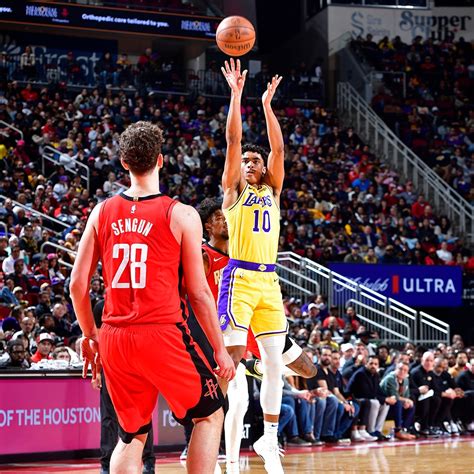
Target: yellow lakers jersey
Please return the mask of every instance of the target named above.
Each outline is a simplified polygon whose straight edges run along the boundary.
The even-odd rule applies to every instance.
[[[247,184],[238,199],[231,207],[223,210],[227,223],[229,234],[229,257],[234,259],[263,264],[272,264],[276,262],[277,258],[280,228],[280,212],[273,195],[272,189],[266,185],[254,187]]]

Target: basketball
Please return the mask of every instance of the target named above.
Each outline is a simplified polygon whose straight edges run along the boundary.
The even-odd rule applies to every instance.
[[[216,41],[218,46],[221,51],[230,56],[241,56],[249,52],[254,45],[256,36],[255,34],[255,30],[251,22],[242,16],[231,16],[225,18],[219,25],[216,34]]]

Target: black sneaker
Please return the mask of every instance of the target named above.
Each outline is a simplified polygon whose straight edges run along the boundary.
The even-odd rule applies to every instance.
[[[336,437],[332,436],[321,436],[321,441],[323,441],[328,444],[335,444],[339,441],[338,440]]]
[[[421,436],[435,438],[439,437],[439,435],[434,429],[430,427],[431,428],[426,428],[421,430],[420,432]]]
[[[372,436],[377,437],[377,441],[389,441],[391,438],[389,436],[385,436],[384,434],[379,431],[375,431],[369,434]]]
[[[287,442],[287,446],[300,447],[308,447],[312,445],[312,443],[301,438],[297,436],[295,437],[289,438]]]
[[[306,441],[311,443],[311,445],[316,447],[320,447],[325,445],[325,442],[316,439],[313,434],[309,433],[302,436],[302,439]]]

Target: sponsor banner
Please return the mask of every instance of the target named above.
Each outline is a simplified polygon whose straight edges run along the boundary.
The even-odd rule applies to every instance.
[[[213,40],[216,30],[221,19],[217,18],[159,13],[148,11],[137,11],[125,9],[97,7],[85,5],[59,4],[36,2],[29,2],[21,0],[0,2],[0,20],[11,20],[22,23],[33,23],[43,25],[61,27],[71,27],[87,29],[96,29],[106,31],[122,31],[145,34]]]
[[[386,36],[392,39],[398,35],[406,43],[410,44],[417,35],[425,39],[431,38],[436,41],[441,41],[451,34],[457,39],[464,37],[467,42],[474,40],[474,8],[453,8],[411,9],[328,6],[328,43],[333,42],[349,31],[354,38],[361,36],[365,38],[367,34],[372,34],[376,42]]]
[[[407,305],[418,307],[446,307],[451,306],[455,307],[460,306],[463,292],[461,268],[456,267],[414,265],[380,265],[358,264],[330,263],[329,268],[359,284]],[[333,291],[340,292],[345,289],[336,284]]]
[[[100,407],[99,392],[91,387],[90,381],[77,377],[53,378],[42,374],[37,377],[8,379],[0,377],[0,431],[1,435],[0,456],[5,455],[27,453],[58,452],[100,448]],[[184,430],[174,419],[164,399],[160,397],[158,407],[153,416],[154,445],[184,444]]]
[[[80,379],[51,379],[43,377],[29,379],[0,379],[0,429],[2,441],[0,445],[0,455],[7,454],[64,451],[83,449],[97,449],[100,445],[100,419],[99,392],[92,389],[90,382]]]

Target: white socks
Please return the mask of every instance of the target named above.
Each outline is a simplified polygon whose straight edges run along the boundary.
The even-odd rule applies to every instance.
[[[272,422],[264,421],[264,436],[269,439],[275,440],[277,439],[278,431],[278,423]]]

